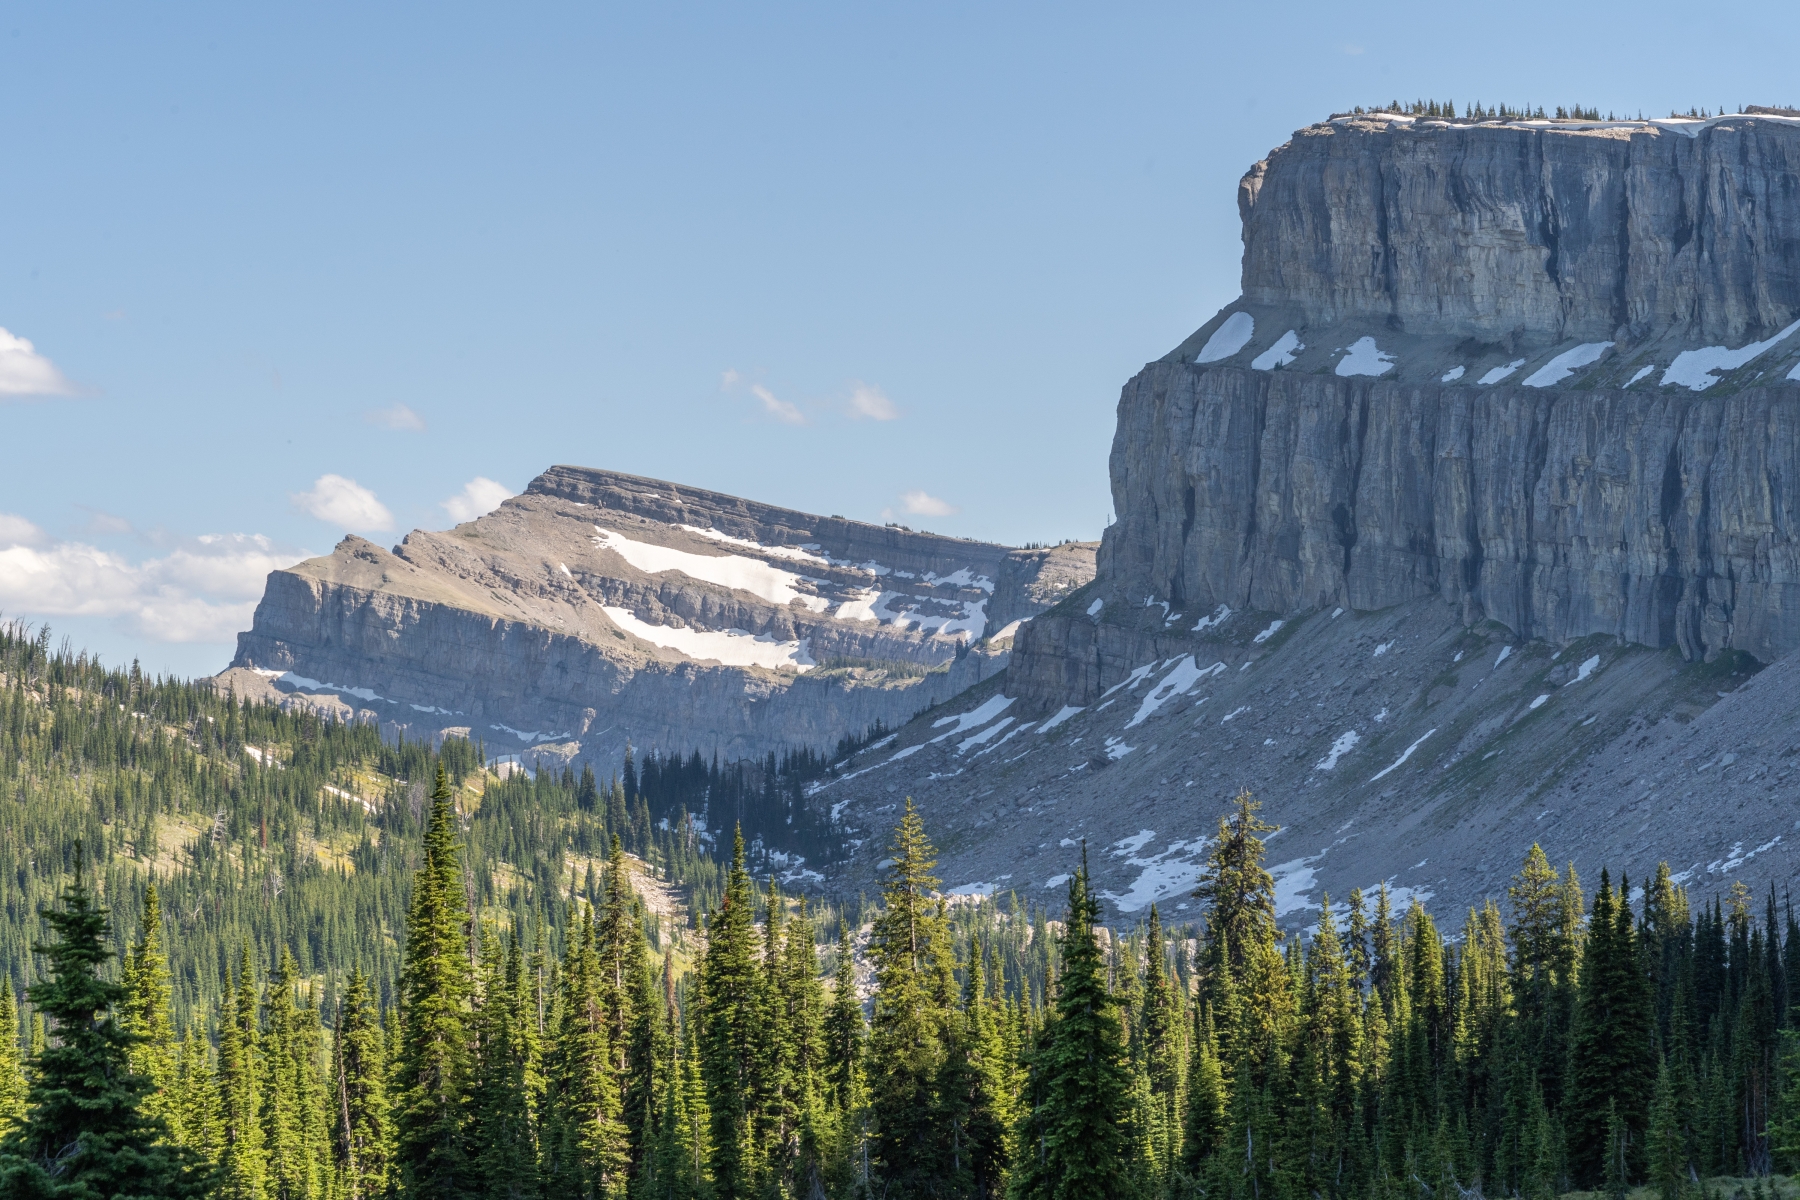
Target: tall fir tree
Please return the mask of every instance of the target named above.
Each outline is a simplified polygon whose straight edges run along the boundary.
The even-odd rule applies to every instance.
[[[708,1120],[713,1192],[719,1200],[745,1200],[756,1193],[759,1158],[754,1139],[757,1068],[762,1049],[763,978],[757,968],[754,921],[755,895],[745,864],[745,851],[741,829],[734,835],[733,854],[720,907],[709,917],[707,946],[701,967],[698,1031],[699,1056]]]
[[[250,947],[242,947],[237,985],[227,991],[221,1019],[218,1058],[221,1194],[227,1200],[264,1200],[266,1160],[262,1118],[260,1033],[258,990]]]
[[[54,940],[32,946],[46,961],[45,977],[28,990],[33,1005],[45,1016],[53,1043],[37,1056],[29,1088],[27,1119],[0,1143],[0,1194],[19,1198],[182,1197],[203,1195],[205,1182],[192,1153],[172,1143],[163,1121],[146,1113],[142,1104],[154,1085],[129,1065],[133,1038],[120,1027],[115,1016],[126,995],[122,986],[102,979],[99,971],[111,956],[105,944],[109,928],[108,909],[95,903],[84,878],[85,863],[78,843],[73,877],[57,906],[42,913]]]
[[[145,889],[137,939],[126,956],[121,982],[125,990],[118,1023],[133,1040],[129,1056],[132,1071],[150,1080],[154,1088],[144,1100],[145,1112],[162,1119],[177,1142],[189,1144],[175,1100],[178,1055],[171,1011],[171,984],[168,960],[163,945],[161,903],[153,881]]]
[[[952,1014],[942,962],[949,952],[949,935],[936,894],[935,854],[925,834],[922,818],[909,797],[892,843],[882,908],[875,920],[869,948],[877,986],[867,1060],[867,1083],[875,1165],[884,1194],[900,1200],[941,1191],[947,1173],[946,1140],[935,1117],[937,1080],[944,1063],[946,1027]]]
[[[21,1050],[19,1012],[10,977],[0,977],[0,1142],[23,1124],[26,1114],[27,1084]]]
[[[1095,929],[1101,912],[1090,886],[1084,847],[1082,866],[1070,881],[1068,920],[1061,942],[1061,963],[1054,1014],[1032,1058],[1029,1091],[1032,1107],[1024,1121],[1011,1194],[1018,1200],[1073,1200],[1078,1197],[1126,1198],[1138,1194],[1140,1181],[1123,1147],[1130,1084],[1118,1011],[1106,983],[1106,966]]]
[[[370,1200],[383,1194],[387,1186],[390,1151],[386,1048],[368,976],[359,968],[354,969],[339,1002],[333,1045],[335,1141],[337,1192],[347,1200]]]
[[[432,806],[424,844],[423,861],[415,875],[406,928],[405,962],[400,984],[400,1038],[395,1119],[395,1165],[403,1192],[420,1200],[447,1200],[464,1195],[472,1183],[464,1142],[471,1041],[467,903],[460,872],[455,815],[448,775],[440,762],[431,796]]]

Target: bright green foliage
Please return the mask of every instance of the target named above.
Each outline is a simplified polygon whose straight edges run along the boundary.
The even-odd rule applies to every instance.
[[[850,932],[847,926],[842,932],[837,951],[837,965],[824,1029],[825,1079],[830,1101],[837,1108],[847,1110],[854,1108],[859,1101],[862,1078],[862,1052],[867,1030],[861,1003],[856,991],[854,971],[854,955]]]
[[[24,1073],[21,1052],[18,1006],[9,981],[0,985],[0,1141],[23,1123],[26,1113],[27,1084]]]
[[[395,1165],[407,1195],[445,1199],[462,1195],[472,1182],[463,1138],[471,1042],[467,909],[459,863],[449,781],[440,763],[434,788],[423,863],[415,876],[406,929],[406,952],[400,995],[401,1044],[397,1082]]]
[[[338,1193],[348,1200],[369,1200],[382,1194],[387,1184],[390,1158],[386,1049],[367,976],[355,969],[339,1002],[333,1042],[334,1156]]]
[[[1028,1093],[1031,1109],[1024,1122],[1012,1194],[1021,1200],[1133,1196],[1138,1190],[1137,1165],[1124,1154],[1123,1131],[1127,1118],[1129,1078],[1119,1014],[1106,985],[1106,969],[1095,928],[1101,908],[1089,889],[1085,852],[1082,867],[1070,881],[1068,922],[1061,942],[1062,962],[1054,1019],[1046,1028],[1033,1055]]]
[[[266,1161],[261,1096],[260,1029],[257,988],[249,947],[242,949],[236,989],[228,988],[220,1025],[218,1061],[219,1087],[219,1123],[218,1160],[221,1170],[221,1195],[230,1200],[264,1200]]]
[[[175,1101],[178,1056],[172,1022],[170,973],[162,941],[162,909],[154,882],[145,889],[137,939],[126,957],[122,980],[124,995],[118,1018],[121,1029],[134,1040],[128,1056],[132,1071],[150,1080],[154,1088],[144,1101],[145,1112],[162,1119],[177,1142],[191,1145]]]
[[[46,959],[45,978],[28,989],[31,1002],[45,1015],[54,1044],[36,1056],[28,1096],[28,1118],[0,1143],[0,1192],[10,1197],[52,1197],[82,1200],[122,1197],[183,1197],[203,1194],[194,1156],[172,1144],[166,1126],[144,1110],[152,1082],[129,1068],[132,1039],[118,1024],[114,1014],[126,996],[121,986],[101,979],[99,971],[110,956],[106,946],[108,910],[95,904],[86,884],[83,857],[77,852],[74,875],[59,906],[42,913],[55,938],[33,948]]]
[[[909,798],[890,849],[891,860],[880,914],[875,920],[869,948],[877,986],[868,1052],[867,1083],[876,1168],[890,1197],[933,1196],[948,1173],[944,1132],[936,1119],[938,1074],[943,1070],[953,1006],[946,960],[951,945],[936,880],[930,873],[936,862],[921,819]]]
[[[744,863],[745,852],[741,832],[734,837],[733,858],[720,908],[708,917],[708,942],[700,979],[699,1046],[700,1067],[706,1090],[713,1190],[719,1200],[739,1200],[754,1195],[761,1159],[755,1140],[758,1070],[763,1051],[764,979],[757,967],[754,923],[755,897]]]

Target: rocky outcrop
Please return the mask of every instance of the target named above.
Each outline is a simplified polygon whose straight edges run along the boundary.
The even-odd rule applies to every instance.
[[[892,725],[1002,669],[1008,652],[989,641],[998,617],[1026,618],[1091,577],[1094,546],[1028,551],[811,515],[613,472],[556,466],[493,513],[445,533],[415,531],[391,551],[352,536],[329,555],[271,575],[251,630],[240,636],[233,687],[251,670],[284,691],[338,696],[395,729],[415,736],[463,733],[521,754],[612,761],[626,745],[715,752],[728,759],[803,746],[826,748],[879,722]]]
[[[1329,606],[1369,612],[1431,595],[1448,602],[1466,624],[1492,618],[1522,637],[1562,643],[1597,633],[1699,659],[1738,649],[1766,663],[1800,647],[1800,529],[1794,524],[1800,448],[1800,121],[1778,115],[1642,122],[1442,122],[1381,115],[1338,119],[1305,129],[1246,175],[1239,194],[1244,226],[1243,297],[1123,388],[1110,464],[1117,522],[1105,532],[1093,596],[1107,601],[1103,615],[1061,609],[1022,633],[1012,678],[1035,708],[1087,701],[1151,655],[1175,653],[1196,622],[1222,607],[1280,615]],[[1161,604],[1156,622],[1133,613]]]

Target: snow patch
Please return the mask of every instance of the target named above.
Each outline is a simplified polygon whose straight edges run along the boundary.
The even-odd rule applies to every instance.
[[[772,604],[783,606],[804,595],[800,588],[801,577],[758,560],[732,554],[702,555],[634,540],[596,525],[592,542],[596,548],[617,553],[635,568],[648,574],[678,572],[693,579],[751,593]]]
[[[955,752],[960,755],[972,747],[985,743],[1014,723],[1015,717],[1006,717],[980,732],[975,734],[961,742]]]
[[[1466,372],[1466,367],[1462,365],[1457,365],[1440,377],[1440,383],[1449,383],[1454,382],[1462,378]]]
[[[1103,699],[1111,696],[1122,689],[1133,689],[1157,668],[1158,662],[1153,662],[1136,668],[1123,680],[1103,693]]]
[[[1513,374],[1524,365],[1526,359],[1517,359],[1507,365],[1493,368],[1488,371],[1477,381],[1478,385],[1491,385],[1497,383]]]
[[[1495,662],[1495,668],[1498,668],[1512,653],[1512,647],[1509,645],[1503,647]]]
[[[1276,619],[1268,627],[1253,637],[1253,644],[1263,644],[1284,626],[1285,620]]]
[[[1119,737],[1106,738],[1105,746],[1108,758],[1116,761],[1133,752],[1137,748],[1124,743],[1123,739]]]
[[[1582,344],[1556,356],[1523,381],[1523,386],[1538,388],[1551,386],[1562,381],[1578,369],[1596,363],[1614,343],[1604,342]]]
[[[1405,763],[1419,746],[1437,731],[1433,728],[1412,743],[1405,750],[1394,762],[1371,778],[1370,783],[1378,781]]]
[[[1069,706],[1065,705],[1053,716],[1039,727],[1038,732],[1046,733],[1065,722],[1073,716],[1084,710],[1084,706]]]
[[[1595,655],[1586,660],[1581,664],[1575,677],[1569,681],[1570,685],[1584,681],[1590,677],[1599,664],[1601,656]]]
[[[1334,769],[1341,757],[1354,749],[1361,739],[1357,731],[1350,730],[1338,737],[1333,743],[1328,753],[1314,765],[1316,770],[1329,771]]]
[[[1194,360],[1195,364],[1205,364],[1227,358],[1239,352],[1250,340],[1254,332],[1254,319],[1250,314],[1240,311],[1230,315],[1211,336]]]
[[[1204,669],[1197,668],[1195,658],[1190,655],[1182,658],[1145,697],[1136,713],[1123,728],[1130,729],[1142,723],[1175,696],[1186,695],[1197,682],[1215,673],[1224,673],[1225,665],[1221,662]]]
[[[1339,376],[1380,376],[1393,368],[1395,359],[1393,355],[1380,351],[1373,337],[1365,336],[1354,342],[1343,358],[1336,365],[1335,374]]]
[[[1720,379],[1713,371],[1731,371],[1743,366],[1800,329],[1800,321],[1796,321],[1765,341],[1750,343],[1736,350],[1731,350],[1724,346],[1712,346],[1681,352],[1662,376],[1661,385],[1677,384],[1695,391],[1705,390]]]
[[[1208,629],[1222,626],[1232,614],[1231,608],[1227,605],[1220,604],[1211,617],[1203,617],[1192,631],[1198,633]]]
[[[977,707],[964,713],[946,717],[933,722],[932,728],[937,729],[948,725],[952,726],[948,731],[930,740],[930,744],[938,743],[986,723],[999,716],[1016,699],[996,694]]]
[[[661,648],[670,649],[695,660],[715,660],[730,666],[755,666],[770,669],[792,668],[803,673],[817,664],[808,651],[810,639],[780,642],[768,634],[757,635],[741,629],[710,631],[649,624],[627,609],[602,606],[602,611],[617,625],[628,633]]]
[[[1379,657],[1385,654],[1394,644],[1392,640],[1379,644],[1373,650],[1373,657]]]
[[[1096,616],[1102,609],[1104,605],[1104,598],[1097,598],[1086,608],[1086,615],[1090,617]]]
[[[1529,710],[1534,710],[1545,704],[1550,698],[1549,694],[1541,694],[1532,700],[1529,706]]]
[[[298,675],[288,670],[276,677],[276,682],[289,684],[294,687],[316,691],[331,691],[346,695],[354,696],[365,701],[386,700],[371,689],[325,682]]]
[[[1655,365],[1652,363],[1641,368],[1632,375],[1625,386],[1628,388],[1634,385],[1655,371]]]
[[[1253,370],[1268,371],[1291,364],[1299,352],[1305,348],[1299,341],[1296,331],[1288,330],[1270,348],[1254,359],[1251,364]]]

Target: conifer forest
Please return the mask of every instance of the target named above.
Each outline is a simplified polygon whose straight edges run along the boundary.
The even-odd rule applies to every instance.
[[[1109,921],[1083,867],[1054,906],[940,894],[929,831],[909,801],[897,816],[879,897],[786,896],[769,836],[779,827],[828,857],[829,823],[806,811],[802,783],[825,770],[820,755],[728,767],[676,750],[646,755],[615,780],[546,769],[495,774],[478,744],[383,742],[378,730],[240,702],[203,686],[108,668],[15,624],[0,629],[0,1031],[0,1195],[11,1197],[430,1198],[1216,1198],[1220,1200],[1538,1200],[1570,1192],[1773,1199],[1800,1164],[1800,930],[1786,895],[1693,900],[1664,866],[1649,879],[1579,878],[1532,846],[1503,895],[1449,921],[1380,891],[1327,899],[1307,930],[1280,929],[1257,800],[1245,793],[1222,816],[1181,923]]]

